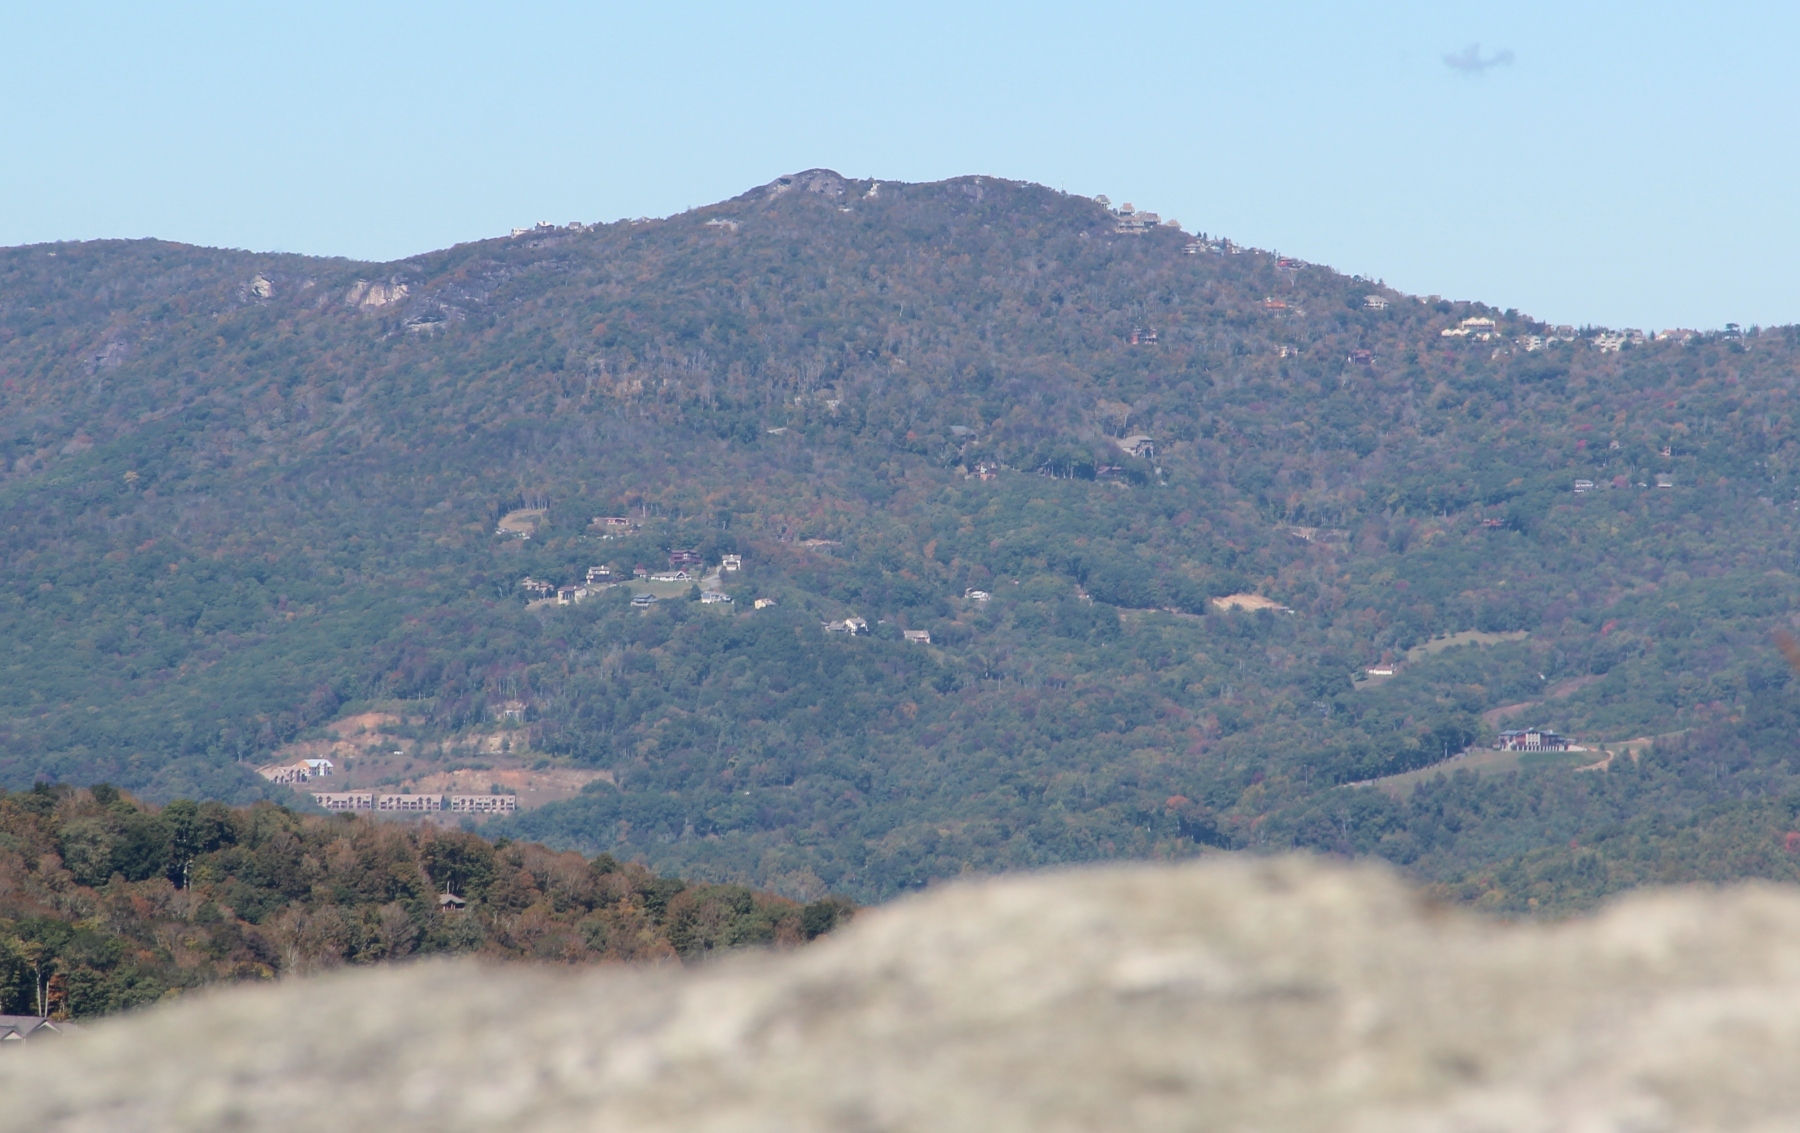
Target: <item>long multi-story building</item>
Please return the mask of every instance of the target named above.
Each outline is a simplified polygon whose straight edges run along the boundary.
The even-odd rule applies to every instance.
[[[314,792],[312,797],[324,810],[336,812],[427,813],[450,812],[464,814],[514,814],[517,809],[517,796],[510,794],[431,794],[389,793],[370,791]]]

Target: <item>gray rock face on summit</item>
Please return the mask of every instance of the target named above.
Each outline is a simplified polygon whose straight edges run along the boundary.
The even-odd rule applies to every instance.
[[[4,1126],[36,1133],[208,1133],[212,1131],[805,1133],[809,1131],[1276,1131],[1582,1133],[1800,1129],[1800,892],[1766,886],[1638,894],[1591,919],[1554,926],[1504,926],[1423,904],[1386,872],[1293,859],[1068,871],[959,884],[868,913],[833,938],[793,954],[743,958],[694,970],[549,970],[429,963],[222,991],[95,1026],[84,1036],[0,1057]]]

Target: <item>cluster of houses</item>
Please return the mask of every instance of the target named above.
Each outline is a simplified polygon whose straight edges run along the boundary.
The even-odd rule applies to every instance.
[[[303,759],[291,764],[269,766],[258,769],[258,774],[273,783],[285,785],[297,785],[333,775],[336,768],[330,759]]]
[[[612,567],[604,564],[588,567],[583,585],[559,585],[527,575],[521,580],[520,587],[535,598],[547,599],[553,596],[560,605],[574,604],[597,592],[618,584]],[[653,573],[642,564],[634,568],[633,576],[635,580],[668,583],[694,583],[702,580],[705,562],[697,550],[677,549],[669,553],[669,569]],[[727,554],[722,557],[720,574],[738,573],[743,569],[743,560],[740,554]],[[705,591],[701,601],[706,604],[730,603],[732,599],[720,591]],[[637,595],[633,605],[648,606],[657,601],[652,595]],[[612,519],[596,519],[596,523],[611,523]]]
[[[1600,485],[1590,479],[1581,478],[1573,481],[1573,493],[1579,495],[1595,491]],[[1665,473],[1654,475],[1654,487],[1658,489],[1672,489],[1674,485],[1674,475]],[[1622,487],[1626,486],[1623,476],[1613,480],[1613,486]],[[1640,482],[1635,486],[1641,488],[1650,487],[1650,483]],[[1499,526],[1498,521],[1488,521],[1494,526]]]
[[[1193,255],[1205,253],[1223,256],[1239,254],[1246,250],[1241,246],[1235,245],[1230,240],[1221,238],[1210,239],[1203,236],[1187,242],[1183,249],[1184,254]]]
[[[1685,342],[1693,339],[1694,331],[1666,331],[1652,336],[1635,329],[1578,332],[1573,326],[1561,325],[1549,329],[1547,333],[1522,335],[1512,340],[1527,352],[1540,351],[1560,343],[1586,341],[1600,353],[1616,353],[1628,345],[1642,345],[1650,341],[1676,340]],[[1471,338],[1483,342],[1503,338],[1495,319],[1484,316],[1475,316],[1461,320],[1457,326],[1445,328],[1438,333],[1445,338]],[[1365,296],[1365,309],[1380,310],[1387,308],[1387,300],[1377,295]]]
[[[551,234],[560,231],[575,233],[581,233],[601,228],[600,224],[589,225],[578,221],[569,222],[565,227],[546,221],[539,221],[535,226],[510,229],[509,238],[515,239],[527,236]]]
[[[517,811],[517,796],[510,794],[430,794],[386,793],[374,791],[353,791],[349,792],[314,792],[312,797],[324,809],[335,812],[416,813],[490,814],[511,815]]]

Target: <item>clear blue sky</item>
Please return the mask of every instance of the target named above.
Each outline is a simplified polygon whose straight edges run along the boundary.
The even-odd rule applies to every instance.
[[[1133,202],[1199,229],[1369,276],[1411,292],[1480,299],[1560,322],[1646,327],[1800,323],[1800,68],[1794,61],[1800,6],[1767,4],[1332,3],[771,5],[530,3],[40,4],[0,0],[0,244],[149,235],[204,244],[391,259],[534,222],[672,214],[812,165],[899,181],[987,173]]]

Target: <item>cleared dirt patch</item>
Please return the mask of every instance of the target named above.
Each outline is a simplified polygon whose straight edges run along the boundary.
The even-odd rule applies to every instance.
[[[1407,660],[1415,662],[1425,657],[1452,647],[1467,645],[1490,645],[1508,641],[1524,640],[1528,631],[1512,631],[1501,633],[1493,633],[1471,630],[1432,639],[1411,648],[1406,655]]]
[[[403,781],[402,785],[419,794],[467,793],[486,794],[495,787],[516,794],[520,809],[531,809],[548,803],[574,797],[589,783],[596,781],[616,782],[612,771],[604,770],[566,768],[532,769],[480,769],[467,768],[434,773]]]
[[[1249,593],[1241,593],[1210,599],[1215,608],[1223,610],[1237,609],[1253,611],[1266,609],[1277,612],[1292,613],[1291,609],[1263,596]]]
[[[547,514],[547,508],[523,508],[511,511],[502,516],[497,525],[497,534],[529,535],[535,532],[537,527]]]

